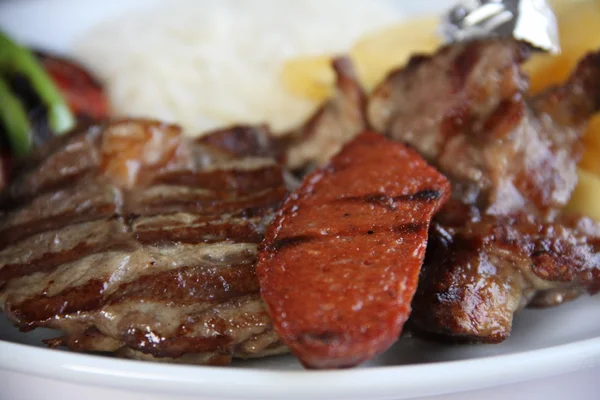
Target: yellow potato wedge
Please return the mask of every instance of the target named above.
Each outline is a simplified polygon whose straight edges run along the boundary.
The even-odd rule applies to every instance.
[[[567,78],[580,58],[589,51],[600,48],[600,0],[563,0],[551,2],[553,6],[557,16],[562,53],[558,55],[536,54],[525,64],[524,68],[531,78],[531,91],[536,93],[550,85],[562,82]]]
[[[302,97],[318,102],[322,101],[331,96],[335,82],[335,74],[331,66],[332,55],[320,55],[294,58],[286,62],[283,67],[281,78],[287,90],[297,96]]]
[[[426,17],[411,20],[397,25],[392,25],[376,31],[365,36],[354,45],[350,51],[350,55],[356,66],[359,77],[367,89],[371,89],[393,69],[404,65],[413,54],[432,52],[442,43],[436,32],[439,22],[439,17]],[[319,102],[331,95],[335,81],[335,76],[330,64],[333,55],[319,55],[294,58],[286,62],[283,67],[281,77],[283,83],[288,90],[295,95]]]
[[[367,35],[356,43],[350,52],[352,59],[356,62],[359,75],[366,88],[370,90],[384,78],[391,70],[403,66],[413,54],[432,53],[441,45],[442,41],[437,32],[440,22],[437,16],[413,19],[401,24],[387,27]]]
[[[566,208],[568,211],[588,216],[600,221],[600,177],[594,174],[588,172],[579,168],[578,173],[579,181]]]
[[[600,115],[596,115],[590,122],[584,136],[585,151],[581,160],[579,166],[589,172],[595,174],[600,177]]]

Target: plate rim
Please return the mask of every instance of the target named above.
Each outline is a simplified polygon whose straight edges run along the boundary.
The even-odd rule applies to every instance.
[[[252,393],[253,397],[266,399],[287,398],[304,398],[318,395],[333,399],[368,395],[372,398],[382,397],[394,392],[403,398],[451,393],[486,388],[547,377],[600,365],[600,337],[588,339],[527,351],[459,360],[398,366],[384,366],[355,369],[316,371],[281,371],[266,369],[234,368],[194,365],[183,365],[113,358],[46,348],[0,340],[0,369],[72,383],[119,389],[130,389],[173,394],[200,394],[217,398]]]
[[[586,339],[532,350],[460,360],[397,366],[376,366],[360,369],[325,371],[284,371],[256,368],[235,368],[171,364],[121,359],[44,348],[0,339],[0,377],[4,371],[46,378],[68,383],[176,395],[190,394],[206,396],[212,398],[225,398],[250,396],[265,399],[323,397],[334,399],[389,397],[391,392],[399,398],[435,395],[480,389],[537,379],[588,368],[600,366],[600,337]],[[19,0],[13,0],[0,5],[3,11],[24,6]],[[68,2],[68,0],[55,0],[55,3]]]

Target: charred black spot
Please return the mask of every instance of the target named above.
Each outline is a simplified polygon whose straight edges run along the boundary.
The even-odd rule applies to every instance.
[[[397,233],[404,234],[419,233],[425,230],[425,224],[419,223],[408,223],[400,225],[399,225],[392,228],[393,231]]]
[[[416,68],[423,63],[431,59],[431,56],[430,56],[423,54],[416,54],[411,56],[405,68],[406,69],[412,69]]]
[[[374,231],[372,230],[370,230],[366,232],[368,233],[366,234],[370,235],[374,234]]]
[[[376,193],[372,194],[368,194],[363,196],[347,196],[341,197],[336,200],[346,202],[355,202],[366,203],[375,205],[387,208],[391,210],[395,210],[394,198],[382,193]]]
[[[237,215],[233,214],[234,217],[246,218],[261,217],[266,215],[270,212],[277,210],[277,206],[266,206],[264,207],[252,207],[246,208],[242,210]]]
[[[301,235],[299,236],[293,236],[276,240],[272,245],[268,246],[268,250],[273,252],[277,252],[285,248],[295,246],[299,244],[305,243],[315,239],[315,237],[307,235]]]
[[[481,56],[481,45],[477,42],[473,42],[468,46],[466,46],[462,52],[457,55],[452,66],[450,78],[455,90],[460,90],[465,84],[468,77],[479,60]]]
[[[384,207],[394,211],[396,207],[396,203],[403,202],[428,202],[440,199],[442,194],[439,190],[431,189],[426,189],[415,193],[393,197],[382,193],[376,193],[359,196],[353,196],[341,197],[336,200],[346,202],[361,202]]]
[[[532,253],[531,256],[533,258],[537,258],[551,255],[549,250],[545,249],[541,250],[538,250]]]
[[[140,214],[134,213],[128,213],[123,217],[123,221],[127,228],[131,230],[134,222],[140,217]],[[114,217],[116,218],[120,218],[119,214],[115,214]]]
[[[442,195],[440,191],[432,189],[426,189],[413,194],[408,195],[404,196],[400,196],[409,201],[431,201],[440,199]]]
[[[328,345],[337,342],[341,339],[341,334],[337,332],[327,331],[322,332],[309,332],[298,335],[297,340],[304,343],[312,343],[319,342],[323,344]]]

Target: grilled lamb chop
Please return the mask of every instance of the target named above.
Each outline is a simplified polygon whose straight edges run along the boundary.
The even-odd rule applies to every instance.
[[[586,219],[576,220],[562,216],[562,210],[577,182],[576,165],[581,152],[580,137],[588,118],[600,108],[600,53],[593,53],[583,59],[567,82],[534,98],[527,98],[528,81],[518,67],[530,54],[530,46],[510,39],[494,39],[461,43],[446,47],[431,57],[414,57],[406,68],[394,72],[372,93],[367,110],[369,121],[374,127],[396,139],[409,143],[451,179],[453,186],[452,198],[439,214],[430,232],[431,242],[413,307],[412,322],[421,331],[491,342],[501,341],[509,335],[513,313],[525,305],[556,305],[585,291],[596,292],[599,282],[600,254],[598,225]]]
[[[269,158],[235,159],[217,149],[182,137],[178,127],[143,120],[124,120],[90,127],[52,141],[20,166],[15,180],[2,195],[0,202],[0,308],[23,330],[45,327],[61,330],[65,335],[50,341],[51,346],[66,345],[75,350],[113,352],[127,357],[177,362],[227,364],[234,357],[256,357],[285,352],[286,348],[277,338],[260,296],[254,269],[257,247],[270,220],[286,194],[281,167]]]

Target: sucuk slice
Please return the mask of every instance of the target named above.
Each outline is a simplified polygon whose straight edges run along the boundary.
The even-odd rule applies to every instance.
[[[400,143],[391,141],[376,133],[364,132],[343,148],[326,167],[306,177],[298,190],[290,195],[267,230],[256,267],[262,294],[278,334],[307,368],[337,368],[354,366],[386,350],[396,341],[409,314],[426,248],[428,227],[432,216],[448,198],[450,186],[446,178],[429,165],[414,151]]]

